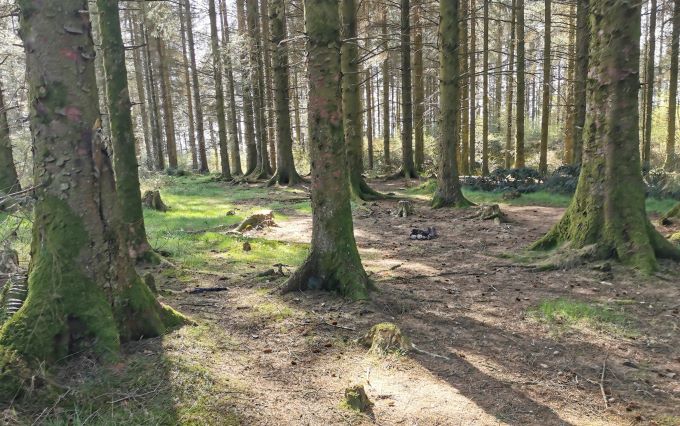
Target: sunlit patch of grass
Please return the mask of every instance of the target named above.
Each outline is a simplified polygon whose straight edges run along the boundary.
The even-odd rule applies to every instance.
[[[592,330],[605,332],[626,337],[633,337],[637,335],[637,331],[632,327],[632,321],[621,305],[615,306],[604,304],[587,303],[570,299],[558,298],[557,299],[545,300],[536,307],[530,310],[530,314],[537,320],[559,330],[568,327],[584,327]]]
[[[279,302],[265,302],[254,305],[254,314],[258,316],[263,318],[268,319],[275,321],[281,321],[287,318],[292,317],[295,313],[291,308],[284,304]]]

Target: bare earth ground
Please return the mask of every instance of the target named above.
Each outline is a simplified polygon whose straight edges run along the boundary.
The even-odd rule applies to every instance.
[[[233,420],[215,419],[215,424],[239,423],[249,425],[541,425],[680,424],[680,266],[664,262],[660,273],[649,278],[617,265],[604,271],[587,266],[565,271],[537,272],[499,254],[517,254],[547,230],[563,213],[559,208],[502,206],[512,222],[500,225],[468,218],[470,211],[429,209],[425,198],[413,198],[417,214],[406,219],[392,216],[397,200],[373,202],[355,212],[355,234],[364,264],[378,288],[370,302],[351,303],[333,295],[318,293],[279,295],[274,291],[285,278],[257,276],[262,270],[234,270],[225,264],[224,273],[192,273],[192,285],[229,287],[226,292],[194,294],[183,293],[187,285],[171,277],[160,286],[174,291],[164,299],[197,321],[198,327],[186,327],[163,338],[131,345],[128,350],[179,354],[205,374],[205,380],[228,384],[230,391],[209,395],[211,408],[231,413]],[[632,320],[635,332],[628,337],[601,330],[540,322],[531,312],[541,301],[562,298],[620,306]],[[367,350],[353,341],[382,320],[397,323],[422,352],[379,358],[365,354]],[[280,226],[252,233],[260,238],[308,243],[311,232],[311,217],[286,212],[289,221],[277,221]],[[363,384],[374,405],[368,416],[339,407],[345,388],[354,383]],[[410,241],[408,236],[412,227],[436,226],[440,237],[431,241]],[[400,194],[403,181],[388,184],[375,182],[378,189]],[[216,270],[222,259],[215,254]]]
[[[424,201],[416,201],[416,216],[404,219],[391,216],[397,201],[372,202],[355,216],[355,232],[364,263],[379,289],[370,303],[350,303],[329,294],[293,294],[282,297],[262,289],[274,289],[282,280],[252,279],[257,271],[202,277],[204,286],[227,284],[229,291],[210,295],[174,295],[167,300],[215,332],[224,333],[225,346],[210,350],[195,348],[194,361],[241,386],[240,397],[231,400],[232,408],[244,424],[379,424],[383,425],[556,424],[673,424],[680,416],[679,297],[679,266],[667,264],[657,277],[645,277],[616,266],[609,273],[586,267],[567,271],[537,272],[497,256],[520,251],[547,230],[560,217],[561,209],[541,207],[503,207],[512,222],[502,225],[466,219],[470,212],[429,209]],[[528,316],[528,309],[543,300],[559,297],[598,301],[632,300],[625,308],[636,321],[639,336],[628,338],[582,328],[556,331]],[[419,348],[437,356],[418,353],[381,359],[370,356],[353,341],[374,324],[384,321],[396,322]],[[261,238],[300,242],[310,241],[311,218],[300,216],[257,234]],[[338,407],[345,387],[362,382],[375,405],[370,416],[358,415]],[[436,226],[441,236],[433,241],[409,241],[410,227]],[[379,189],[397,192],[398,182]],[[191,344],[189,335],[173,344]],[[608,398],[606,410],[602,388]]]

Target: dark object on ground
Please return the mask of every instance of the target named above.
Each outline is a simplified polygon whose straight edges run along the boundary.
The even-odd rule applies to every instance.
[[[423,230],[416,228],[411,229],[410,239],[415,240],[430,240],[435,239],[438,235],[435,227],[428,227],[427,230]]]
[[[201,288],[197,287],[193,289],[191,289],[186,291],[186,293],[191,294],[199,294],[213,292],[219,292],[226,291],[229,289],[225,287],[217,287]]]
[[[145,192],[142,198],[143,206],[157,211],[165,212],[169,210],[168,206],[164,204],[161,198],[160,192],[157,190],[150,190]]]
[[[249,242],[247,242],[247,241],[243,243],[243,251],[245,251],[247,252],[252,250],[252,248]]]
[[[273,211],[263,211],[252,215],[242,221],[235,230],[237,232],[242,232],[247,231],[253,229],[261,229],[267,227],[276,226],[276,225],[273,219]]]
[[[359,339],[359,343],[369,348],[369,353],[381,356],[396,352],[400,352],[405,353],[412,349],[412,345],[410,341],[401,331],[398,326],[392,323],[385,322],[373,326],[366,335]]]
[[[413,206],[411,202],[407,200],[400,200],[398,203],[398,209],[396,213],[395,212],[395,216],[400,217],[406,217],[411,216],[414,214],[414,210]]]
[[[355,385],[346,389],[344,398],[343,403],[347,408],[358,411],[363,413],[369,411],[373,404],[369,399],[364,389],[363,385]]]

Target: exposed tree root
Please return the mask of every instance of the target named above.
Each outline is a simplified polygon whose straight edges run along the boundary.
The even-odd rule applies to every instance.
[[[375,288],[365,272],[357,255],[356,264],[347,257],[337,253],[330,253],[322,255],[312,252],[307,259],[290,277],[283,285],[280,293],[284,294],[296,291],[318,290],[334,292],[353,300],[363,300],[369,298],[369,292]]]
[[[431,207],[435,209],[440,208],[445,208],[449,207],[458,208],[465,208],[477,205],[464,197],[462,193],[457,196],[449,197],[445,196],[441,191],[437,191],[434,195],[431,203]]]
[[[372,201],[393,198],[385,194],[379,192],[370,187],[362,175],[357,183],[350,182],[351,196],[353,200]]]
[[[277,170],[275,174],[267,181],[267,186],[279,185],[280,186],[295,186],[304,183],[308,183],[308,181],[303,178],[294,170],[290,171],[288,170]]]
[[[402,168],[394,174],[390,175],[385,178],[386,181],[392,180],[396,180],[401,178],[412,179],[419,179],[419,177],[418,173],[414,170],[406,170]]]

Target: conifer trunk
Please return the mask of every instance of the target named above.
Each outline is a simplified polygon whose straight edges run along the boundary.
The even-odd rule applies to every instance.
[[[140,107],[145,153],[146,160],[145,165],[148,170],[153,170],[153,150],[151,144],[151,132],[149,126],[149,115],[144,83],[145,70],[140,49],[142,49],[138,34],[139,33],[137,20],[132,18],[132,14],[128,13],[128,18],[131,40],[135,46],[133,49],[133,58],[135,82]]]
[[[372,286],[363,268],[354,237],[351,211],[341,106],[340,21],[338,2],[334,0],[305,0],[305,30],[307,37],[307,55],[309,90],[308,116],[312,173],[311,193],[313,222],[311,248],[307,259],[290,278],[283,291],[314,290],[334,291],[352,299],[367,299]]]
[[[676,114],[677,106],[678,76],[678,56],[680,53],[680,0],[673,0],[673,6],[672,27],[670,57],[671,57],[670,64],[669,99],[667,129],[667,137],[665,149],[664,171],[674,171],[677,165],[677,160],[675,150],[676,128],[677,118]]]
[[[504,166],[507,170],[512,167],[512,151],[513,111],[513,107],[514,103],[513,98],[514,91],[513,78],[515,70],[514,58],[516,29],[517,4],[517,0],[512,0],[511,7],[510,41],[509,50],[508,72],[506,108],[506,123],[505,146]]]
[[[457,168],[456,151],[459,138],[459,129],[457,125],[457,118],[460,113],[460,72],[458,51],[459,47],[459,34],[458,30],[459,6],[458,0],[440,2],[440,19],[439,30],[440,50],[439,54],[440,62],[439,78],[440,82],[440,152],[439,169],[437,177],[437,188],[432,201],[433,208],[448,207],[465,207],[472,204],[463,196]]]
[[[549,122],[550,120],[551,76],[551,0],[545,0],[545,24],[543,70],[542,112],[541,115],[541,134],[539,162],[539,172],[543,174],[547,174],[547,159]]]
[[[161,95],[165,129],[166,147],[166,151],[168,158],[168,165],[170,169],[177,169],[178,167],[175,129],[174,108],[172,97],[168,65],[168,61],[166,52],[165,43],[161,36],[155,37],[156,49],[159,61],[160,79]]]
[[[101,136],[100,119],[94,67],[94,49],[86,0],[62,0],[58,2],[44,2],[40,8],[32,7],[32,2],[21,1],[21,33],[25,48],[29,90],[32,94],[30,116],[35,156],[34,178],[37,187],[27,298],[22,308],[5,323],[0,332],[0,398],[5,399],[5,391],[12,391],[12,366],[4,364],[17,356],[35,366],[44,361],[49,365],[69,355],[90,350],[105,360],[116,360],[121,342],[163,334],[168,328],[184,321],[179,314],[161,305],[137,274],[127,250],[126,233],[123,229],[111,164]]]
[[[589,20],[589,0],[577,0],[576,39],[575,54],[576,52],[574,76],[574,135],[573,164],[580,165],[582,161],[584,138],[584,130],[586,115],[586,81],[588,80],[589,56],[589,42],[591,34]]]
[[[517,42],[517,94],[516,123],[515,164],[515,168],[521,168],[525,167],[525,151],[524,147],[525,141],[525,107],[526,109],[525,88],[526,84],[525,77],[525,39],[524,16],[524,0],[517,0],[516,14],[517,24],[516,22]]]
[[[381,27],[383,42],[383,47],[385,58],[382,65],[383,79],[383,134],[383,140],[384,160],[385,166],[389,166],[391,163],[390,148],[390,86],[389,82],[390,78],[389,65],[389,50],[387,26],[387,12],[385,8],[382,15]]]
[[[564,131],[565,135],[564,144],[563,163],[569,165],[574,163],[575,131],[575,84],[574,79],[576,63],[575,42],[576,25],[575,20],[576,11],[575,4],[570,4],[570,21],[568,41],[568,63],[567,82],[568,86],[567,93],[566,118]]]
[[[641,3],[628,0],[592,0],[590,4],[591,39],[587,88],[589,110],[584,131],[584,151],[580,177],[572,202],[562,218],[547,235],[533,245],[533,249],[549,249],[568,242],[572,250],[592,246],[595,257],[614,257],[645,272],[652,272],[657,268],[656,258],[672,258],[680,261],[680,251],[658,233],[648,219],[645,209],[645,190],[642,178],[639,148],[639,124],[638,101],[640,46]]]
[[[367,143],[368,165],[369,170],[374,169],[374,154],[373,139],[374,135],[373,126],[373,112],[374,106],[373,102],[372,81],[371,69],[367,67],[365,74],[366,84],[365,82],[366,97],[367,131],[366,129],[367,137]]]
[[[249,65],[249,54],[245,50],[240,57],[241,63],[240,68],[242,84],[242,96],[243,110],[244,132],[246,148],[246,168],[245,175],[248,176],[252,174],[256,171],[259,162],[258,157],[257,141],[255,133],[255,120],[253,108],[253,88],[254,80]],[[244,6],[246,0],[236,0],[238,30],[241,37],[245,39],[249,37],[247,28],[245,7]]]
[[[488,77],[489,69],[489,0],[481,0],[484,2],[483,9],[483,91],[482,95],[483,99],[482,115],[483,113],[482,134],[482,163],[481,174],[484,176],[488,175],[489,171],[488,162],[488,147],[489,125],[489,81]]]
[[[21,189],[14,161],[11,142],[9,124],[2,86],[0,82],[0,196],[3,194],[8,194],[20,191]]]
[[[413,68],[414,88],[413,92],[414,114],[415,150],[415,163],[416,171],[422,171],[424,163],[424,95],[423,64],[423,32],[421,18],[421,6],[422,0],[416,0],[414,8],[414,39]]]
[[[229,154],[231,162],[231,171],[232,175],[242,175],[243,173],[241,165],[241,161],[239,143],[238,122],[236,108],[235,86],[233,68],[230,52],[224,55],[224,71],[226,75],[227,82],[228,108],[228,138],[231,142],[229,145]],[[229,26],[226,5],[226,1],[220,0],[220,13],[222,24],[222,42],[225,49],[229,47],[230,40],[229,33]]]
[[[643,170],[645,173],[650,170],[651,152],[651,138],[653,109],[654,83],[656,28],[657,0],[650,0],[650,16],[649,35],[647,49],[647,58],[645,78],[645,117],[644,117],[642,153]]]
[[[180,26],[182,49],[182,68],[184,76],[184,84],[187,101],[187,109],[189,132],[189,143],[192,165],[192,170],[198,170],[198,157],[196,147],[196,143],[193,104],[192,100],[191,73],[187,51],[187,41],[184,8],[182,5],[182,1],[180,0],[178,7]]]
[[[468,71],[469,75],[470,111],[469,112],[470,117],[469,140],[468,146],[469,158],[469,168],[470,174],[477,174],[476,165],[476,83],[476,50],[477,46],[476,41],[476,23],[475,0],[470,0],[470,66]]]

